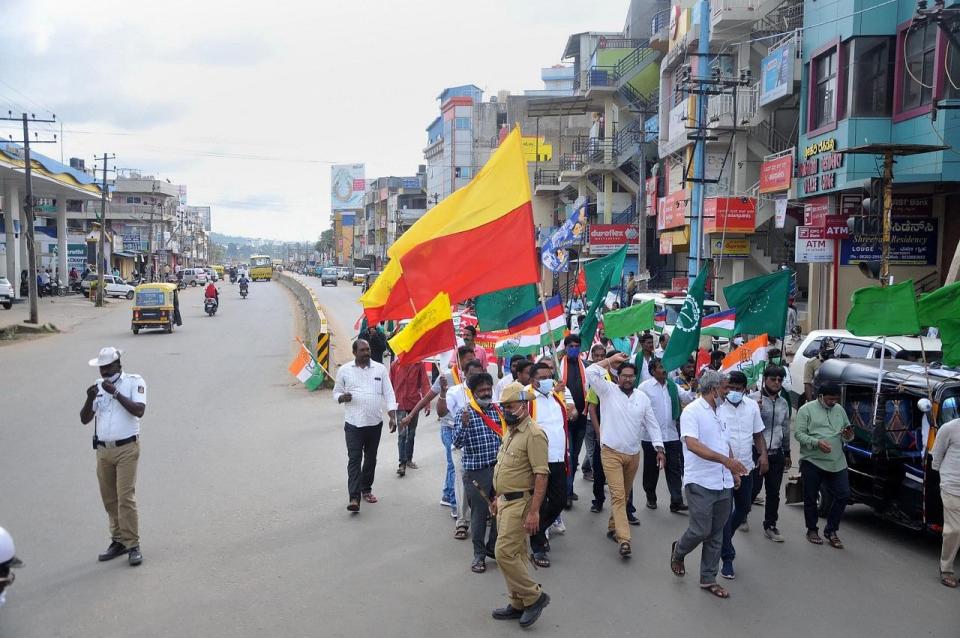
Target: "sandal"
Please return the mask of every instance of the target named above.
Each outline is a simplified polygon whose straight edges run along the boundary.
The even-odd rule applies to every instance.
[[[471,566],[471,571],[478,574],[486,572],[486,567],[484,558],[479,558],[475,559]]]
[[[467,539],[468,535],[468,527],[457,527],[454,534],[454,538],[458,540],[463,540]]]
[[[809,530],[806,535],[807,540],[811,543],[817,545],[823,545],[823,539],[821,538],[816,530]]]
[[[631,545],[629,541],[623,541],[619,543],[619,553],[621,557],[626,558],[630,557],[632,550]]]
[[[716,583],[709,585],[701,585],[702,589],[722,599],[726,599],[730,597],[730,595],[728,591]]]
[[[843,549],[844,545],[837,535],[834,533],[825,535],[827,540],[832,547],[838,549]]]
[[[940,582],[944,585],[951,588],[958,588],[958,581],[953,573],[945,572],[941,572],[940,578]]]
[[[676,556],[676,552],[678,541],[673,541],[671,549],[671,554],[670,567],[675,576],[682,577],[685,575],[685,567],[683,559],[678,559]]]
[[[376,503],[378,502],[378,498],[371,492],[368,493],[364,494],[363,493],[363,497],[366,502],[371,504]]]
[[[537,567],[548,568],[551,566],[551,561],[544,552],[534,552],[531,556],[531,560]]]

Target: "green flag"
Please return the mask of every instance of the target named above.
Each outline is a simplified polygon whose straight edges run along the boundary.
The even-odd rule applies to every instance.
[[[485,331],[504,329],[508,327],[508,322],[531,308],[538,306],[539,302],[535,285],[531,284],[526,284],[519,286],[500,290],[478,296],[476,303],[476,312],[480,330]]]
[[[612,271],[608,271],[605,278],[601,283],[593,292],[588,310],[580,327],[579,335],[582,341],[582,347],[589,348],[593,341],[598,325],[598,314],[603,305],[604,299],[610,287]]]
[[[920,332],[913,280],[907,280],[898,284],[884,287],[872,286],[856,290],[852,296],[852,305],[846,320],[846,328],[855,335],[864,336],[912,335]]]
[[[606,292],[612,286],[619,285],[622,276],[622,272],[625,259],[627,247],[625,243],[619,250],[604,257],[586,262],[583,267],[585,274],[588,298],[592,299],[598,287],[604,287]],[[608,283],[604,284],[606,279],[609,274]]]
[[[703,267],[689,289],[676,321],[675,325],[662,360],[665,370],[669,372],[677,369],[684,364],[699,347],[700,334],[707,269]]]
[[[625,337],[646,330],[651,330],[654,326],[655,305],[653,299],[645,302],[631,306],[622,310],[606,313],[604,317],[604,331],[606,336],[610,338]]]
[[[943,287],[934,292],[921,295],[920,299],[917,305],[920,325],[930,327],[930,326],[939,327],[941,319],[960,317],[960,281]]]
[[[766,333],[770,337],[784,337],[792,271],[781,270],[774,273],[757,277],[724,287],[724,293],[728,306],[736,309],[735,333],[757,335]]]
[[[942,347],[942,363],[949,366],[956,366],[960,365],[960,319],[956,318],[944,318],[939,321],[937,326]]]

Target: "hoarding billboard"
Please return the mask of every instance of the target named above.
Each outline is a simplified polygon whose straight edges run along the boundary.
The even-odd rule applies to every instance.
[[[366,185],[365,178],[365,164],[345,164],[343,165],[332,165],[331,170],[331,207],[332,211],[347,210],[358,210],[363,208],[363,197]]]

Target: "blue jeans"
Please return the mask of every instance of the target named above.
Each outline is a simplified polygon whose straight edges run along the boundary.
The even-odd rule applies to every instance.
[[[721,555],[721,560],[725,562],[734,560],[736,555],[735,549],[732,542],[733,533],[746,519],[751,508],[753,495],[752,482],[752,474],[742,477],[740,487],[733,490],[731,505],[731,513],[724,527],[723,532]]]
[[[398,431],[398,450],[399,462],[402,466],[413,460],[413,455],[417,424],[419,415],[415,415],[407,428]],[[397,422],[407,416],[407,411],[397,410]]]
[[[445,426],[441,426],[440,431],[441,438],[445,451],[447,466],[445,480],[442,493],[442,499],[454,506],[456,505],[456,499],[454,490],[455,470],[451,451],[452,449],[453,429]]]

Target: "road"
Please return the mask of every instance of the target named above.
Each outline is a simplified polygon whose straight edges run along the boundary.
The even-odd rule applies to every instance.
[[[443,462],[435,418],[422,424],[415,455],[422,468],[399,480],[394,474],[395,437],[384,434],[376,490],[382,501],[347,515],[341,412],[326,393],[308,394],[285,371],[295,349],[292,297],[277,283],[255,283],[246,302],[226,283],[222,313],[211,319],[202,315],[199,290],[184,293],[185,325],[173,334],[130,334],[126,309],[121,305],[69,333],[0,347],[3,426],[0,430],[0,522],[12,532],[25,563],[0,615],[0,636],[6,638],[68,636],[92,637],[149,636],[514,636],[517,625],[490,620],[489,610],[504,603],[502,578],[491,560],[486,575],[469,573],[470,544],[452,539],[452,520],[438,503]],[[728,585],[733,597],[725,602],[699,592],[695,576],[677,580],[666,565],[670,542],[683,530],[685,518],[663,510],[639,512],[644,525],[635,531],[634,558],[624,563],[605,536],[606,517],[589,513],[586,498],[566,517],[568,533],[552,540],[554,566],[535,574],[554,599],[533,631],[561,636],[601,635],[822,636],[954,636],[960,616],[957,594],[936,581],[938,544],[877,522],[862,506],[851,509],[841,531],[847,550],[812,546],[804,540],[801,511],[785,507],[781,526],[788,542],[775,546],[755,530],[738,537],[738,579]],[[131,569],[120,559],[101,565],[95,559],[109,541],[97,490],[89,428],[77,419],[84,391],[96,375],[86,362],[106,343],[125,349],[126,370],[143,374],[149,385],[138,487],[144,565]],[[350,330],[357,315],[358,288],[343,286],[318,291],[335,329]],[[578,480],[577,490],[586,497],[590,484]]]

